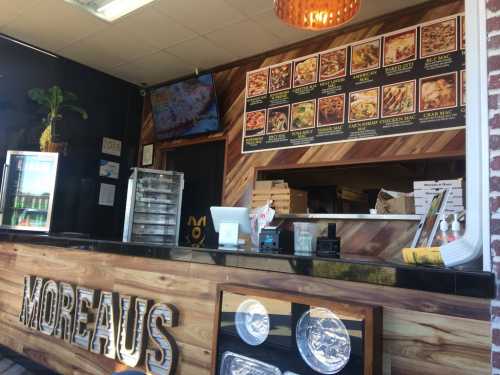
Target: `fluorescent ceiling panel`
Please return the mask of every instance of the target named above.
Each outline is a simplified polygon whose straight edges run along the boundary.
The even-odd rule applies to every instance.
[[[84,9],[98,17],[109,22],[114,21],[154,1],[155,0],[64,0],[68,3],[76,5]]]

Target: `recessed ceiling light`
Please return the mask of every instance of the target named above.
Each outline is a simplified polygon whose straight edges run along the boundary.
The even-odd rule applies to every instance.
[[[155,0],[64,0],[68,3],[76,5],[83,8],[98,17],[109,22],[114,21],[150,3]]]

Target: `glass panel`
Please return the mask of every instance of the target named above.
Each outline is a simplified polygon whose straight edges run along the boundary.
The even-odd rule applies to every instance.
[[[2,225],[15,226],[33,227],[33,229],[46,227],[50,200],[50,196],[53,186],[53,169],[55,165],[55,161],[42,156],[26,155],[12,155],[10,160],[5,199],[5,212]]]

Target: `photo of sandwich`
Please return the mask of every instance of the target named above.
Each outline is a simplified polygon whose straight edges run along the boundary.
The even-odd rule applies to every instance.
[[[378,69],[380,66],[380,39],[370,41],[351,46],[351,73],[353,74],[375,69]]]
[[[455,72],[439,75],[433,76],[420,79],[420,93],[419,110],[422,112],[455,107],[457,106],[457,73]]]
[[[415,113],[416,109],[416,80],[409,81],[383,86],[382,91],[382,117],[387,117]]]
[[[316,101],[314,100],[311,100],[292,104],[291,125],[291,130],[299,130],[311,128],[315,127]]]
[[[266,118],[266,110],[264,109],[262,110],[254,111],[246,113],[245,122],[245,136],[252,136],[263,135],[265,134]]]
[[[289,104],[284,106],[276,107],[268,109],[267,124],[267,133],[269,134],[287,132],[289,129],[289,116],[290,108]]]
[[[384,37],[384,66],[387,66],[409,61],[415,60],[417,53],[417,29],[414,29],[390,35]]]
[[[376,119],[379,117],[379,88],[373,88],[350,93],[349,98],[349,122],[355,122]]]
[[[269,91],[271,92],[275,92],[291,88],[292,64],[290,63],[280,65],[276,66],[270,68]]]
[[[306,59],[295,62],[294,69],[294,87],[303,86],[308,84],[317,83],[318,61],[318,57],[314,56]]]
[[[445,20],[425,25],[421,27],[421,57],[423,58],[450,52],[457,50],[457,25],[456,18]]]
[[[318,100],[318,127],[325,126],[340,124],[344,123],[345,105],[345,94],[336,95],[320,98]]]
[[[247,97],[253,97],[267,94],[268,80],[268,68],[254,72],[248,73],[247,78]]]
[[[332,51],[326,52],[320,55],[320,81],[346,76],[347,64],[347,48],[343,48]]]

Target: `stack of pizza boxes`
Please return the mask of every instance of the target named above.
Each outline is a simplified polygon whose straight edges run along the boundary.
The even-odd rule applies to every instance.
[[[450,191],[446,204],[445,213],[448,214],[457,213],[464,210],[464,180],[462,178],[458,179],[429,181],[415,181],[414,184],[415,210],[415,214],[422,215],[426,214],[433,197],[442,190],[447,189]]]

